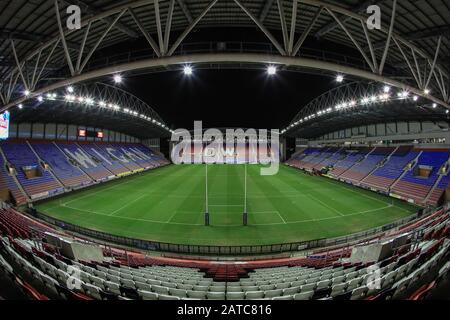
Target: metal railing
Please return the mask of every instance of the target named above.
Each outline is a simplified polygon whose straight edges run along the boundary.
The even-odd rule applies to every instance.
[[[255,42],[237,42],[233,41],[225,42],[215,41],[217,42],[201,42],[185,43],[180,45],[173,55],[178,56],[183,55],[205,53],[247,53],[278,54],[277,50],[272,44]],[[98,57],[93,59],[86,65],[85,70],[90,71],[106,66],[110,66],[148,59],[156,59],[158,58],[152,49],[142,49],[140,50],[130,50],[130,51],[105,57]],[[300,57],[323,61],[361,69],[369,71],[371,70],[364,60],[346,55],[336,53],[329,50],[322,50],[304,47],[298,55]]]
[[[340,245],[354,241],[368,238],[395,228],[423,217],[417,213],[399,220],[392,223],[368,230],[344,236],[333,238],[327,238],[289,243],[262,245],[225,246],[205,245],[195,245],[168,243],[131,238],[119,236],[78,226],[46,215],[36,211],[35,216],[44,221],[65,230],[108,242],[120,245],[137,248],[143,250],[167,252],[182,254],[217,255],[247,255],[270,254],[288,252],[306,251],[323,247],[330,247]]]

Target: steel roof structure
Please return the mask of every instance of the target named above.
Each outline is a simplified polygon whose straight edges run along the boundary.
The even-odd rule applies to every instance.
[[[0,0],[0,110],[6,110],[27,103],[38,97],[70,85],[95,81],[102,77],[120,72],[162,71],[192,62],[202,67],[226,67],[241,66],[258,68],[273,64],[282,66],[286,70],[345,74],[350,78],[387,84],[445,108],[449,108],[450,3],[445,0],[336,0],[136,0],[132,1],[118,0]],[[265,44],[210,42],[192,44],[188,41],[190,33],[198,28],[241,27],[259,31],[268,39]],[[125,50],[108,54],[107,48],[141,37],[148,42],[148,50]],[[77,4],[81,10],[81,29],[67,29],[67,6]],[[381,29],[369,30],[367,6],[377,4],[381,10]],[[318,37],[329,43],[339,44],[331,50],[311,50],[303,45],[308,37]]]
[[[127,133],[138,138],[144,139],[169,135],[171,130],[164,122],[157,112],[146,103],[137,97],[117,87],[105,83],[93,82],[95,83],[82,84],[76,87],[76,92],[71,93],[66,91],[58,94],[52,93],[40,96],[39,99],[34,100],[25,107],[17,108],[14,112],[14,122],[19,123],[23,122],[71,124],[104,129],[112,129],[119,132]]]
[[[311,101],[303,107],[286,128],[280,132],[290,136],[299,136],[305,138],[315,138],[331,131],[336,131],[348,128],[350,123],[352,126],[405,121],[429,121],[440,122],[445,121],[450,124],[450,111],[415,95],[410,94],[405,91],[394,92],[390,86],[384,86],[374,82],[370,83],[364,82],[352,82],[337,87],[324,93]]]

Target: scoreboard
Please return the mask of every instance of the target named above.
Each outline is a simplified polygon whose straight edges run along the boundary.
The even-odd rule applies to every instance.
[[[104,135],[102,131],[90,130],[83,129],[79,129],[78,132],[78,137],[86,138],[84,137],[97,138],[101,139],[105,136]]]

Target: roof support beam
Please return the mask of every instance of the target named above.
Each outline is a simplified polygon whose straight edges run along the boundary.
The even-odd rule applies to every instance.
[[[312,29],[314,25],[318,19],[323,9],[323,7],[319,7],[316,12],[313,18],[310,22],[308,26],[298,40],[294,47],[291,55],[293,56],[297,55],[298,52],[309,34]]]
[[[283,48],[275,38],[263,24],[259,19],[255,16],[238,0],[234,0],[237,5],[247,14],[250,18],[260,29],[269,39],[279,52],[282,55],[286,55],[286,51]]]
[[[89,14],[94,16],[98,14],[99,12],[100,11],[88,4],[83,1],[79,0],[70,0],[72,1],[65,0],[61,0],[68,5],[71,5],[75,4],[79,6],[84,8],[87,12]],[[116,29],[129,36],[133,38],[138,38],[139,35],[133,30],[127,26],[119,22],[115,24],[115,29]],[[106,17],[102,19],[102,20],[109,25],[114,20],[110,17]]]
[[[208,5],[202,12],[183,32],[177,39],[170,49],[167,53],[168,56],[171,56],[185,38],[192,30],[197,24],[207,13],[217,2],[219,0],[212,0]]]
[[[380,76],[383,72],[383,71],[387,56],[388,53],[391,40],[396,14],[397,0],[393,0],[393,7],[391,15],[391,20],[388,34],[382,58],[380,63],[379,72]]]
[[[59,8],[58,1],[59,0],[55,0],[54,2],[57,20],[57,22],[62,42],[65,55],[69,68],[70,72],[72,76],[76,73],[75,72],[72,60],[69,53],[65,37],[65,34],[62,25]]]
[[[12,31],[8,29],[0,29],[0,39],[5,39],[19,41],[34,43],[39,44],[46,43],[44,42],[48,41],[52,39],[43,35],[16,30]],[[79,49],[79,45],[70,41],[67,41],[68,48],[78,52]]]
[[[178,5],[179,5],[183,12],[189,23],[192,23],[193,19],[189,9],[188,8],[184,1],[185,0],[177,0]]]
[[[275,0],[266,0],[263,6],[259,15],[259,19],[262,23],[266,19],[267,15],[270,10],[271,6],[272,8],[273,2]]]
[[[351,10],[352,12],[357,13],[361,13],[365,11],[366,11],[367,7],[371,5],[375,5],[378,4],[384,0],[370,1],[372,0],[365,0],[364,2],[352,9]],[[320,30],[316,32],[315,37],[321,37],[337,28],[339,25],[337,22],[333,22],[321,28]],[[341,21],[344,23],[348,22],[351,18],[352,17],[346,17]]]
[[[172,21],[173,14],[174,8],[175,0],[170,0],[169,7],[168,15],[167,16],[165,29],[164,40],[164,52],[167,52],[169,44],[170,36]]]
[[[297,1],[293,1],[292,8],[292,13],[290,29],[289,42],[287,50],[290,56],[291,55],[292,55],[293,48],[295,35],[296,26],[297,12],[298,7],[298,3]]]
[[[160,51],[158,45],[149,33],[144,27],[132,8],[129,8],[128,10],[131,16],[146,39],[154,51],[157,56],[159,57],[161,56]]]
[[[289,43],[288,37],[289,39],[287,28],[286,18],[284,10],[284,1],[282,0],[277,0],[277,4],[280,18],[281,27],[283,38],[283,42],[285,51],[288,51],[288,41]]]
[[[97,41],[94,46],[88,54],[84,60],[81,66],[80,70],[77,70],[77,73],[82,71],[83,70],[95,51],[99,46],[103,40],[112,28],[122,16],[126,11],[127,10],[123,10],[120,14],[116,16],[116,17],[109,25],[98,40]]]
[[[159,7],[159,0],[154,0],[155,22],[156,20],[157,31],[159,46],[160,54],[163,55],[164,55],[164,43],[162,29],[160,12]]]
[[[13,53],[17,66],[19,73],[26,90],[29,90],[29,85],[27,80],[24,75],[22,68],[22,66],[17,55],[13,39],[12,41],[11,39],[11,45]]]
[[[200,64],[225,63],[244,63],[265,65],[270,64],[274,64],[304,68],[309,68],[328,71],[335,73],[341,73],[368,80],[382,83],[405,90],[450,109],[449,103],[431,95],[425,95],[423,90],[411,86],[405,83],[367,71],[334,63],[326,62],[314,59],[298,57],[291,57],[276,55],[245,53],[216,53],[212,54],[204,54],[180,55],[155,59],[154,58],[131,62],[91,71],[69,78],[64,79],[35,91],[28,97],[23,97],[7,104],[0,108],[0,113],[20,103],[24,103],[27,99],[32,98],[44,93],[78,83],[110,75],[115,73],[153,68],[158,68],[162,66],[178,65],[182,65],[188,62]]]
[[[433,73],[435,69],[436,63],[440,50],[442,37],[439,37],[437,47],[435,54],[435,55],[431,68],[430,73],[424,87],[424,89],[427,89],[431,79]],[[440,82],[438,81],[437,81],[438,83]]]
[[[369,59],[366,54],[361,47],[354,37],[352,35],[350,32],[336,15],[332,11],[327,8],[326,9],[329,13],[336,21],[344,31],[364,58],[366,62],[372,70],[374,73],[375,71],[373,64]]]

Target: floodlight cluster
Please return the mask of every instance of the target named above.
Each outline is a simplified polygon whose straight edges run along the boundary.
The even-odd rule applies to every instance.
[[[364,106],[378,103],[382,103],[393,100],[404,100],[410,98],[414,101],[418,101],[419,97],[416,95],[411,96],[409,92],[404,90],[397,93],[397,98],[390,95],[391,89],[389,86],[384,86],[383,92],[377,95],[368,96],[362,97],[359,99],[353,99],[349,101],[345,101],[333,107],[329,107],[323,110],[317,112],[313,114],[308,115],[294,123],[292,123],[287,127],[281,130],[281,134],[283,134],[287,131],[308,121],[317,117],[332,113],[333,112],[338,112],[348,110],[360,106]],[[438,105],[434,102],[431,106],[435,109]],[[450,110],[447,110],[445,114],[449,114]]]
[[[68,103],[76,104],[88,106],[99,106],[97,107],[108,109],[112,111],[119,112],[145,120],[166,130],[172,133],[175,132],[163,123],[144,114],[141,114],[136,111],[132,110],[128,108],[123,108],[118,105],[114,103],[101,100],[97,100],[92,97],[86,96],[78,96],[74,94],[75,90],[72,86],[66,88],[66,92],[63,96],[53,92],[49,92],[44,95],[41,95],[36,98],[39,102],[43,102],[45,100],[51,101],[55,101],[59,99],[64,101]],[[22,104],[17,105],[18,109],[23,109],[24,105]]]

